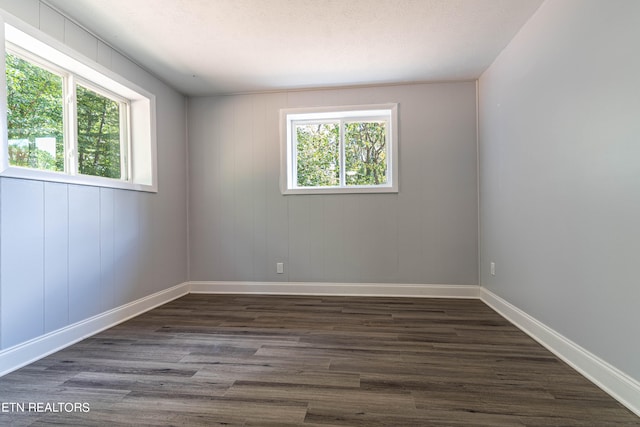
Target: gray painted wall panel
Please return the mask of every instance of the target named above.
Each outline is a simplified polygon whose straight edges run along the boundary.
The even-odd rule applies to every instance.
[[[86,31],[74,23],[67,20],[65,20],[65,33],[64,42],[76,51],[97,62],[97,58],[98,42],[96,38],[91,35]]]
[[[257,281],[269,276],[269,271],[268,254],[267,223],[267,189],[268,167],[266,101],[266,97],[254,98],[250,115],[253,121],[251,131],[252,167],[251,196],[253,203],[253,270],[252,280]]]
[[[562,2],[545,2],[481,78],[479,87],[481,199],[481,281],[484,286],[635,379],[640,381],[640,340],[631,338],[638,336],[640,290],[637,273],[640,250],[640,190],[640,143],[640,88],[638,81],[640,70],[640,3],[636,1],[611,2],[567,0]],[[489,275],[489,263],[496,262],[496,276]]]
[[[101,308],[101,302],[99,298],[101,281],[100,272],[100,189],[96,187],[70,185],[68,189],[69,203],[69,231],[69,321],[73,323],[98,314]]]
[[[234,178],[235,164],[235,147],[234,130],[236,100],[231,98],[222,99],[219,125],[220,140],[230,142],[220,145],[218,153],[220,160],[219,166],[220,170],[217,202],[220,208],[217,212],[217,217],[206,219],[219,222],[219,238],[215,252],[206,255],[210,258],[218,259],[217,265],[218,269],[217,274],[223,280],[241,279],[243,269],[235,259],[237,240],[235,233],[235,212],[234,212],[236,188],[237,183]],[[199,197],[199,195],[192,193],[191,197]],[[193,229],[198,231],[198,225]],[[222,123],[229,123],[228,127]],[[190,151],[192,146],[190,137]]]
[[[64,22],[65,18],[60,14],[48,6],[41,4],[39,10],[39,29],[62,42],[64,42],[65,34]]]
[[[340,281],[349,282],[360,282],[363,268],[361,253],[365,249],[360,242],[360,218],[359,203],[361,195],[344,197],[343,212],[343,216],[341,220],[344,225],[343,229],[344,233],[341,237],[345,262],[344,279]],[[349,236],[349,238],[344,237]]]
[[[115,246],[114,242],[115,232],[115,205],[114,198],[115,190],[101,187],[100,192],[100,288],[101,310],[106,311],[115,308],[115,273],[116,269],[115,258]]]
[[[321,260],[312,260],[310,254],[311,241],[310,232],[310,227],[318,227],[318,224],[312,222],[311,210],[309,206],[311,196],[300,196],[288,200],[288,205],[289,229],[288,233],[289,239],[289,279],[292,281],[303,281],[307,275],[310,281],[312,277],[311,267],[312,263],[320,264]]]
[[[324,280],[324,272],[327,268],[326,262],[324,258],[325,251],[324,250],[328,243],[325,239],[324,202],[322,198],[307,197],[308,220],[308,239],[309,243],[308,248],[309,268],[306,270],[310,281],[318,282]]]
[[[476,180],[475,83],[458,83],[301,91],[190,99],[190,174],[191,280],[305,281],[470,284],[477,284],[477,203]],[[399,102],[400,164],[400,194],[281,196],[279,189],[280,152],[279,129],[279,109],[287,107],[358,104]],[[285,262],[285,274],[276,274],[276,262]]]
[[[153,293],[154,268],[153,257],[155,238],[152,231],[153,219],[152,197],[149,193],[138,194],[138,213],[137,218],[138,222],[137,226],[138,232],[137,241],[138,239],[137,270],[138,268],[136,287],[136,292],[134,298],[138,299]]]
[[[139,267],[138,258],[139,257],[138,208],[139,198],[135,192],[125,191],[117,191],[115,195],[114,205],[115,204],[114,222],[117,232],[114,239],[115,257],[114,262],[116,266],[114,296],[117,307],[135,299],[140,293],[137,288]]]
[[[202,228],[195,231],[192,226],[189,231],[189,239],[192,245],[202,248],[205,254],[205,263],[218,272],[218,261],[209,256],[216,252],[216,248],[220,243],[220,221],[210,221],[211,217],[218,218],[218,199],[220,192],[216,190],[220,183],[220,166],[221,160],[218,154],[217,146],[210,145],[203,148],[199,156],[192,156],[189,160],[189,185],[191,217],[193,221],[197,222]],[[205,139],[217,134],[220,128],[217,124],[217,114],[213,113],[213,117],[207,117],[201,113],[204,111],[215,110],[216,106],[212,99],[196,99],[191,101],[188,110],[189,128],[189,139]],[[210,183],[193,178],[193,170],[207,170],[215,177]],[[198,129],[191,126],[194,121],[203,124]],[[195,108],[195,104],[204,103],[203,108]],[[201,206],[210,205],[212,210],[208,211]],[[198,274],[194,268],[198,267],[193,265],[191,274]],[[190,194],[200,194],[197,199],[192,198]],[[205,238],[205,236],[216,236],[213,238]]]
[[[11,179],[2,179],[0,195],[2,197],[0,217],[2,235],[0,237],[0,253],[2,257],[0,261],[1,280],[3,285],[0,289],[0,319],[2,348],[7,348],[38,336],[44,332],[44,191],[42,182]]]
[[[392,281],[398,276],[398,227],[397,206],[393,202],[394,195],[364,195],[359,198],[359,209],[358,222],[360,241],[358,245],[364,249],[359,252],[361,263],[365,267],[361,272],[363,282],[387,282]]]
[[[241,280],[253,280],[253,237],[254,233],[253,188],[253,166],[254,160],[252,150],[252,140],[253,112],[251,96],[239,96],[234,98],[233,118],[234,122],[232,140],[236,142],[233,146],[233,167],[230,176],[234,181],[233,204],[233,238],[234,242],[233,263],[234,267],[233,275]]]
[[[112,56],[112,49],[108,45],[101,41],[98,41],[97,52],[97,62],[102,65],[108,68],[112,68],[111,54]]]
[[[155,79],[147,72],[137,65],[133,63],[127,58],[119,52],[112,50],[111,55],[111,69],[116,73],[127,77],[127,79],[155,93]]]
[[[69,211],[68,186],[63,184],[44,182],[44,332],[50,332],[65,326],[69,323],[69,226]]]
[[[337,195],[325,198],[323,208],[323,243],[322,247],[323,251],[322,259],[325,265],[329,265],[332,267],[326,270],[326,280],[330,282],[339,282],[349,271],[349,263],[345,256],[345,250],[342,238],[345,232],[344,211],[344,198]]]
[[[18,1],[14,0],[0,0],[0,8],[1,8],[9,12],[13,15],[39,29],[39,19],[41,3],[37,0],[22,0]]]

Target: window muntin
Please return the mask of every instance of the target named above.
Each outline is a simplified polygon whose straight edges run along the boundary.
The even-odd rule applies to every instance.
[[[308,109],[287,109],[281,111],[283,143],[282,176],[282,194],[334,193],[349,192],[397,192],[397,104]]]

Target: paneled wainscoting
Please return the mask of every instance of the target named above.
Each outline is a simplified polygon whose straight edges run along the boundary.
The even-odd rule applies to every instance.
[[[227,425],[250,426],[325,425],[389,426],[398,425],[571,426],[640,425],[640,419],[479,300],[333,296],[223,295],[189,294],[116,326],[0,378],[0,403],[54,402],[88,403],[89,411],[65,412],[39,412],[3,411],[0,416],[1,425]]]

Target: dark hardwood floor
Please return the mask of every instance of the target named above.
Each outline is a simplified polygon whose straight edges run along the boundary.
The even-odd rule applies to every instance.
[[[328,297],[195,295],[191,294],[83,341],[17,371],[0,378],[0,404],[38,402],[89,403],[89,412],[8,412],[0,413],[0,425],[121,425],[346,426],[605,426],[640,425],[640,419],[479,301],[475,300]]]

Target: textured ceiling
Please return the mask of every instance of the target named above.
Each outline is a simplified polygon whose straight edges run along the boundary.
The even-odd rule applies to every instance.
[[[539,6],[543,0],[45,0],[184,94],[202,95],[297,88],[425,81],[469,80],[479,77]]]

